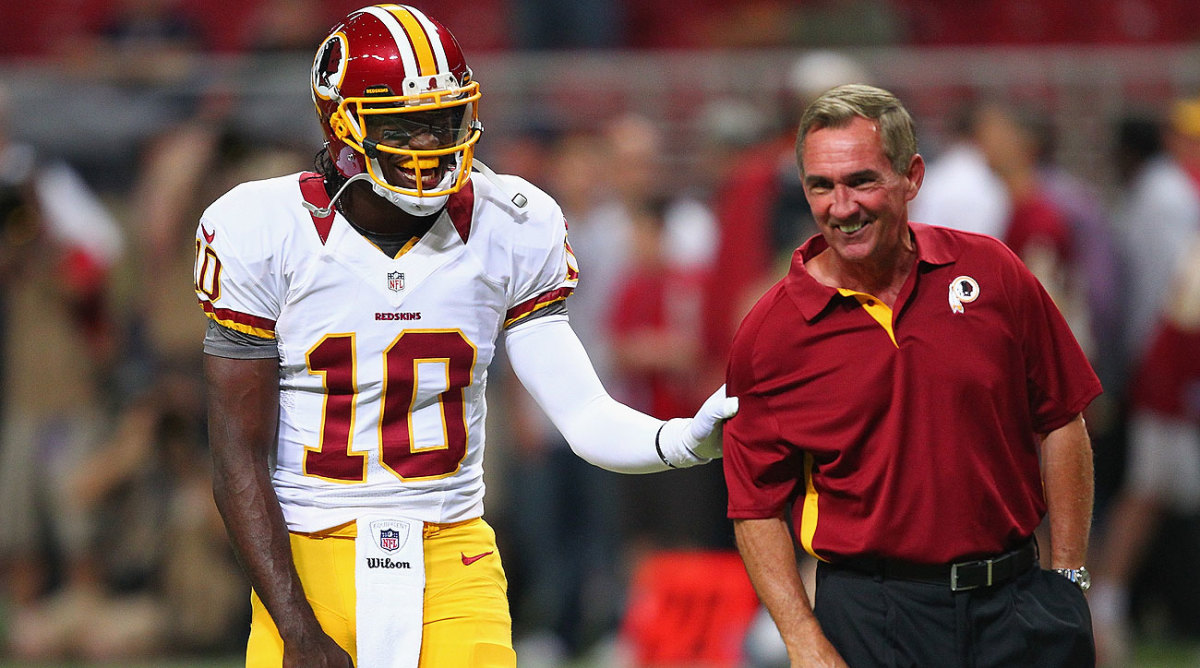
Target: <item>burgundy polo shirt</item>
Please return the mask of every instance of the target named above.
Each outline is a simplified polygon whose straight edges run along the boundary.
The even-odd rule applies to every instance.
[[[1046,511],[1040,475],[1038,436],[1066,424],[1102,392],[1099,381],[1054,303],[1021,261],[1001,242],[982,235],[911,223],[919,259],[891,311],[875,299],[823,286],[807,273],[803,262],[828,247],[817,235],[796,251],[789,274],[765,294],[747,316],[734,339],[727,375],[728,394],[739,397],[740,412],[724,426],[724,467],[729,493],[728,517],[735,519],[772,518],[791,504],[795,535],[806,551],[824,560],[870,555],[926,563],[942,563],[1004,552],[1032,535]]]

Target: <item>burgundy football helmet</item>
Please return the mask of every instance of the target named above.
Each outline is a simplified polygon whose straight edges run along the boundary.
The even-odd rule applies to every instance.
[[[351,13],[329,33],[316,52],[311,74],[312,94],[333,164],[345,178],[368,173],[377,193],[401,207],[439,208],[449,194],[459,191],[470,177],[474,148],[482,132],[476,107],[481,94],[456,40],[448,30],[415,7],[391,4],[366,7]],[[407,157],[402,167],[413,175],[413,185],[390,184],[377,160],[384,153]],[[436,147],[419,149],[408,146],[408,139],[415,133],[431,133],[436,139]],[[443,176],[433,183],[430,176],[446,165]],[[371,132],[372,127],[386,130]]]

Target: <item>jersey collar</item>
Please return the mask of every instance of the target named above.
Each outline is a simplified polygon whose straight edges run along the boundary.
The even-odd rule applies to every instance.
[[[463,243],[467,242],[471,230],[474,208],[474,183],[469,180],[465,187],[448,198],[445,210]],[[323,175],[313,172],[302,172],[299,178],[301,192],[305,201],[319,208],[329,207],[330,197],[325,189]],[[319,217],[315,212],[309,211],[322,245],[327,243],[335,217],[335,212],[331,211],[327,216]]]
[[[821,284],[806,271],[805,262],[828,248],[824,238],[819,234],[812,237],[794,252],[789,272],[784,281],[785,290],[800,311],[805,320],[810,321],[819,316],[834,299],[841,296],[838,290]],[[917,252],[918,272],[922,265],[935,266],[947,265],[955,262],[960,252],[958,242],[949,230],[924,224],[910,222],[909,227],[914,239]]]

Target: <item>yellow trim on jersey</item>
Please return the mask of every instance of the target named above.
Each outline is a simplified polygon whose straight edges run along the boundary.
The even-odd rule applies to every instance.
[[[420,76],[431,76],[437,73],[436,61],[429,38],[420,22],[405,8],[397,6],[387,8],[401,23],[411,42],[418,64]]]
[[[420,240],[420,238],[414,236],[397,252],[393,259],[397,259],[399,258],[411,250]]]
[[[420,238],[415,236],[410,238],[392,257],[392,259],[398,259],[412,249],[416,244],[420,242]],[[376,243],[364,235],[363,238],[369,243],[385,255],[387,255],[386,251]]]
[[[803,548],[807,553],[822,561],[828,561],[816,553],[812,545],[818,518],[818,495],[813,482],[814,459],[810,453],[805,453],[804,458],[805,484],[805,496],[803,502],[800,532],[800,541]]]
[[[529,311],[509,319],[504,322],[502,327],[506,328],[516,323],[528,318],[538,311],[545,308],[565,300],[568,296],[564,296],[542,303],[537,304]]]
[[[892,309],[872,295],[843,288],[838,288],[840,295],[853,297],[857,300],[866,312],[884,328],[895,347],[899,348],[892,325],[893,313]]]
[[[262,338],[274,340],[276,336],[274,331],[255,327],[247,324],[240,323],[230,319],[221,318],[208,310],[204,310],[204,314],[209,318],[221,325],[239,332]]]

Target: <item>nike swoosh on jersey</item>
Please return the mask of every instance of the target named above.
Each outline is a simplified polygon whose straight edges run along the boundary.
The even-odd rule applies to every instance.
[[[211,244],[215,238],[215,232],[209,233],[201,224],[200,228],[203,236],[206,242],[207,243]]]
[[[464,566],[468,566],[485,557],[494,553],[494,551],[489,551],[480,554],[468,557],[464,553],[460,553],[461,559]]]

